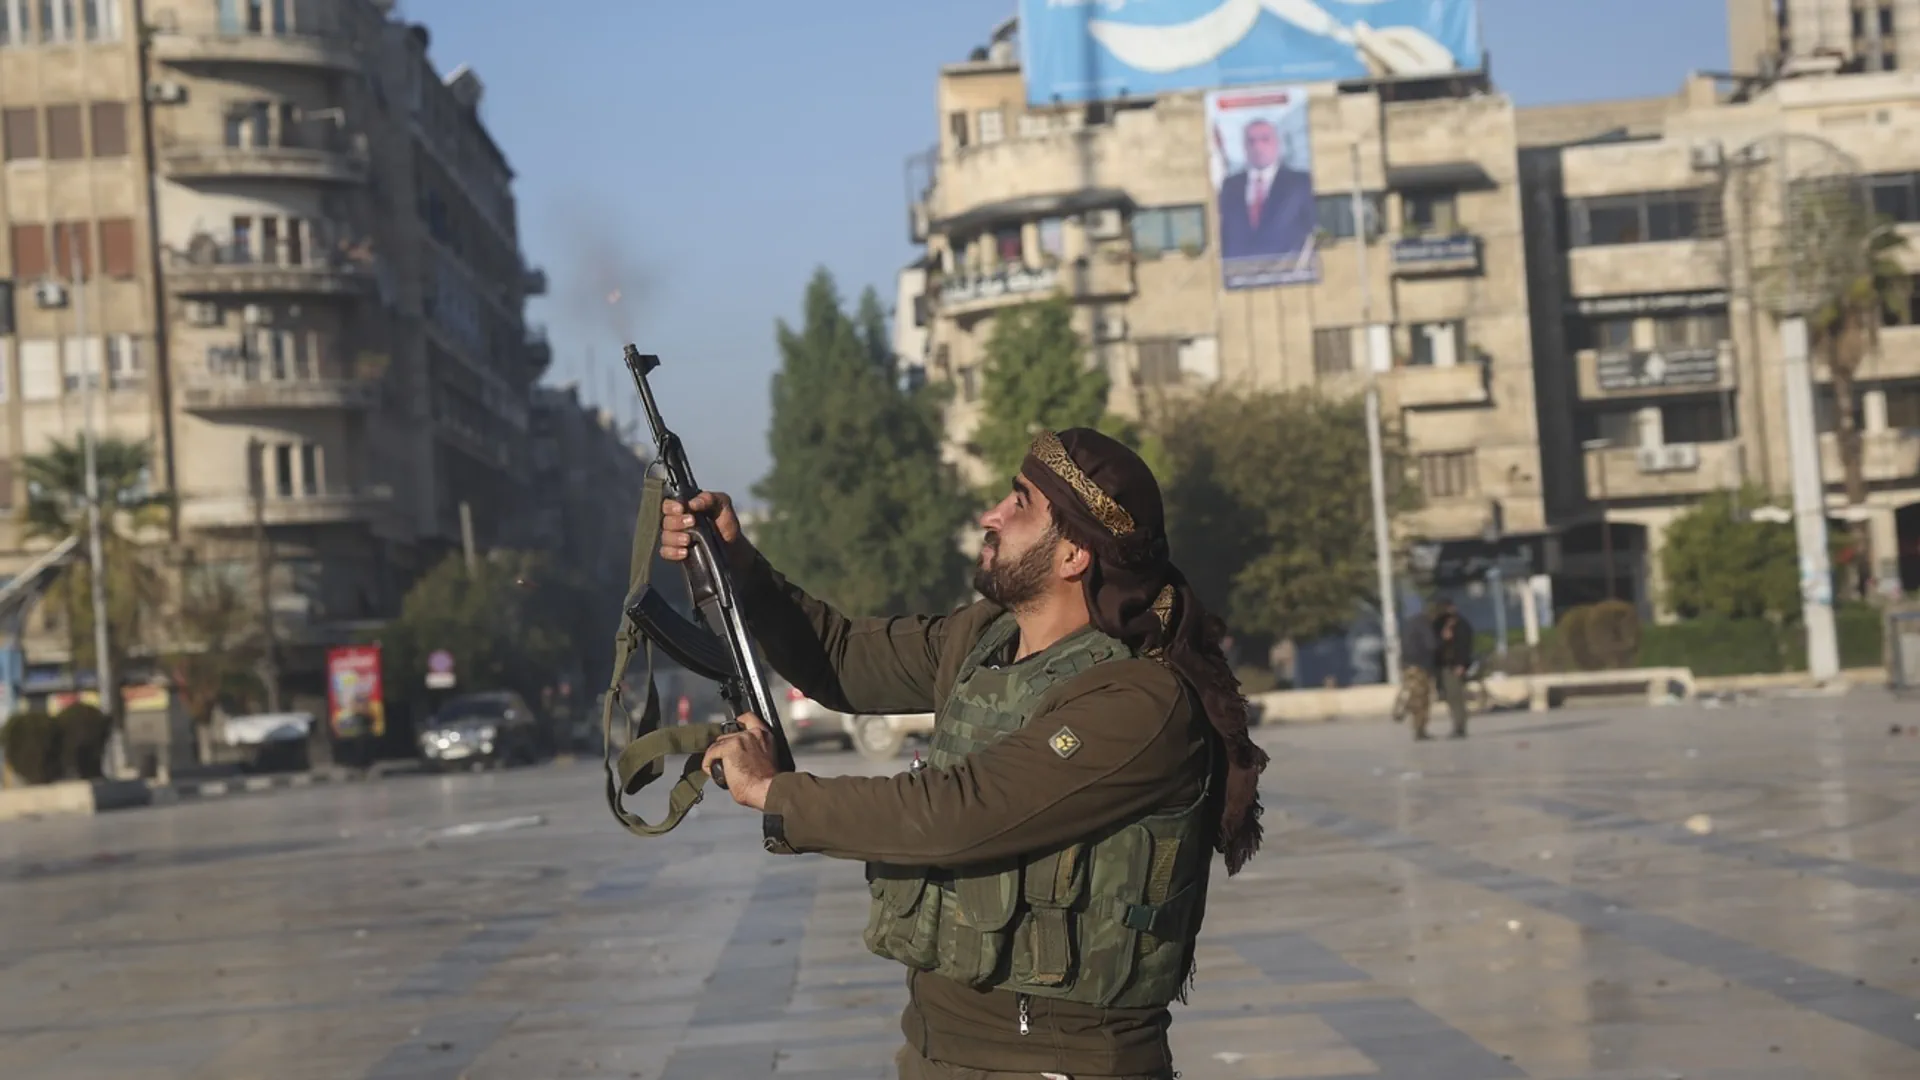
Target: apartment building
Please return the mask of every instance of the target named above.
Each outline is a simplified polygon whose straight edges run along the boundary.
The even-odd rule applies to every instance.
[[[1232,290],[1223,285],[1216,192],[1210,176],[1203,93],[1174,93],[1118,105],[1030,108],[1008,27],[999,41],[939,73],[940,140],[924,195],[911,209],[914,241],[925,243],[925,258],[903,274],[899,316],[923,322],[926,377],[956,384],[949,416],[949,455],[978,483],[982,467],[964,447],[979,418],[985,349],[996,314],[1059,290],[1072,297],[1090,363],[1111,376],[1110,408],[1134,416],[1160,398],[1217,386],[1245,392],[1315,387],[1335,397],[1363,392],[1369,355],[1376,356],[1387,422],[1405,432],[1427,505],[1396,526],[1441,578],[1493,553],[1486,541],[1498,537],[1511,574],[1538,572],[1547,525],[1540,469],[1514,106],[1478,76],[1393,84],[1325,84],[1309,86],[1308,124],[1320,263],[1318,283]],[[1353,210],[1356,187],[1365,208],[1358,230]],[[924,272],[926,287],[916,302],[913,286]]]
[[[1692,103],[1635,132],[1583,132],[1562,143],[1544,141],[1521,151],[1528,192],[1531,284],[1550,523],[1564,529],[1560,571],[1584,599],[1611,593],[1663,611],[1659,558],[1668,524],[1703,496],[1752,482],[1784,498],[1791,490],[1779,336],[1767,292],[1791,263],[1794,246],[1818,241],[1782,230],[1781,192],[1798,182],[1851,183],[1912,240],[1920,229],[1920,74],[1886,73],[1789,77],[1752,94],[1715,96],[1702,79],[1682,96]],[[1859,373],[1856,414],[1862,421],[1868,498],[1862,510],[1844,507],[1830,376],[1814,365],[1821,462],[1834,518],[1863,514],[1869,527],[1879,588],[1920,589],[1920,326],[1889,325]],[[1920,268],[1920,244],[1901,256],[1908,269]]]
[[[483,85],[467,68],[442,78],[427,58],[428,30],[399,20],[382,0],[73,0],[36,4],[0,0],[0,97],[6,102],[7,162],[0,180],[0,217],[9,223],[17,327],[0,326],[0,351],[11,328],[20,380],[10,389],[6,448],[11,462],[77,430],[81,370],[103,371],[108,430],[153,444],[157,485],[176,494],[179,546],[205,568],[250,576],[258,564],[252,533],[257,512],[271,540],[274,605],[292,685],[318,680],[326,646],[393,612],[412,578],[460,541],[460,504],[467,503],[481,544],[515,542],[526,485],[529,393],[551,359],[543,335],[525,325],[524,301],[545,287],[519,251],[511,169],[478,115]],[[44,283],[70,278],[62,248],[73,235],[101,267],[86,287],[91,344],[75,347],[75,304],[44,308],[33,300]],[[152,31],[144,53],[130,29],[137,9]],[[6,560],[28,560],[19,536],[8,537]],[[57,636],[34,651],[48,659],[62,651]]]
[[[1920,64],[1920,0],[1728,0],[1730,57],[1733,71],[1740,74],[1771,73],[1792,69],[1867,72],[1911,69]]]

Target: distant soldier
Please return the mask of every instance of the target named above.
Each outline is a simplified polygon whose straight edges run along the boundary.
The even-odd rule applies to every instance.
[[[1404,718],[1410,718],[1414,738],[1418,740],[1430,739],[1427,730],[1431,711],[1436,650],[1436,637],[1432,618],[1424,613],[1402,619],[1401,629],[1402,661],[1400,707],[1394,718],[1397,722]]]
[[[1443,600],[1437,606],[1434,626],[1437,639],[1435,665],[1452,720],[1452,737],[1458,739],[1467,736],[1468,710],[1465,695],[1465,677],[1474,660],[1474,628],[1457,610],[1451,601]]]

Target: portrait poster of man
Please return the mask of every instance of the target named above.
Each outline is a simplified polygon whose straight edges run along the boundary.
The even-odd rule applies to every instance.
[[[1288,86],[1215,91],[1207,95],[1205,112],[1225,287],[1231,289],[1317,283],[1321,275],[1315,241],[1317,218],[1307,120],[1307,94],[1304,88]]]

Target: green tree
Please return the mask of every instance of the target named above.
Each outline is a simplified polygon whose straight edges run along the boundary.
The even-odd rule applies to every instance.
[[[1753,519],[1749,510],[1769,504],[1765,492],[1751,485],[1739,493],[1721,492],[1707,497],[1668,524],[1662,560],[1668,602],[1683,617],[1715,615],[1731,619],[1752,618],[1797,619],[1801,609],[1797,545],[1793,525]]]
[[[768,440],[774,465],[753,491],[767,506],[767,519],[756,529],[756,541],[782,571],[820,597],[852,613],[873,614],[944,610],[963,596],[968,566],[955,541],[970,512],[967,495],[952,467],[941,461],[940,390],[903,388],[889,343],[886,315],[872,289],[866,290],[853,317],[846,313],[831,275],[821,268],[806,288],[801,327],[778,324],[777,338],[783,362],[772,383],[772,419]]]
[[[240,580],[202,567],[191,567],[182,575],[181,592],[170,649],[162,661],[189,717],[200,727],[209,724],[215,706],[239,713],[264,704],[267,695],[259,666],[265,654],[257,605]]]
[[[514,690],[530,702],[541,701],[541,692],[572,662],[573,642],[566,628],[566,591],[541,589],[545,561],[538,555],[501,549],[477,560],[471,576],[460,553],[450,555],[419,579],[404,598],[400,615],[379,632],[386,691],[390,699],[424,700],[428,655],[443,648],[452,654],[462,691]]]
[[[1361,400],[1331,401],[1306,391],[1235,396],[1218,391],[1170,408],[1159,429],[1170,460],[1171,482],[1165,486],[1172,551],[1203,601],[1239,633],[1281,639],[1311,639],[1343,629],[1352,621],[1357,603],[1377,597],[1366,430]],[[1408,483],[1402,433],[1388,428],[1384,441],[1389,513],[1399,514],[1419,507],[1418,490]]]
[[[139,539],[144,531],[165,527],[172,496],[148,489],[151,454],[149,444],[105,437],[96,441],[96,471],[103,516],[101,533],[109,634],[115,671],[125,671],[124,660],[133,646],[142,643],[149,623],[157,617],[168,596],[165,577]],[[88,523],[84,443],[53,440],[46,452],[27,456],[22,462],[29,495],[22,522],[27,537],[56,543],[74,535],[81,535],[80,558],[70,563],[46,598],[63,612],[69,637],[71,665],[77,672],[95,667],[90,548],[85,539]]]
[[[1112,382],[1104,370],[1088,366],[1086,344],[1072,325],[1073,305],[1062,293],[1045,300],[1012,308],[997,316],[985,347],[981,417],[970,444],[990,469],[986,490],[979,495],[991,503],[1004,495],[1007,482],[1019,468],[1037,429],[1095,428],[1133,447],[1164,481],[1169,464],[1162,443],[1143,427],[1110,413],[1106,405]]]

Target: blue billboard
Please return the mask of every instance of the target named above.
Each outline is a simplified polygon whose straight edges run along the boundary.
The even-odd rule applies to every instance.
[[[1427,76],[1481,67],[1478,0],[1020,0],[1020,36],[1029,105],[1151,96],[1166,92],[1271,83]]]

